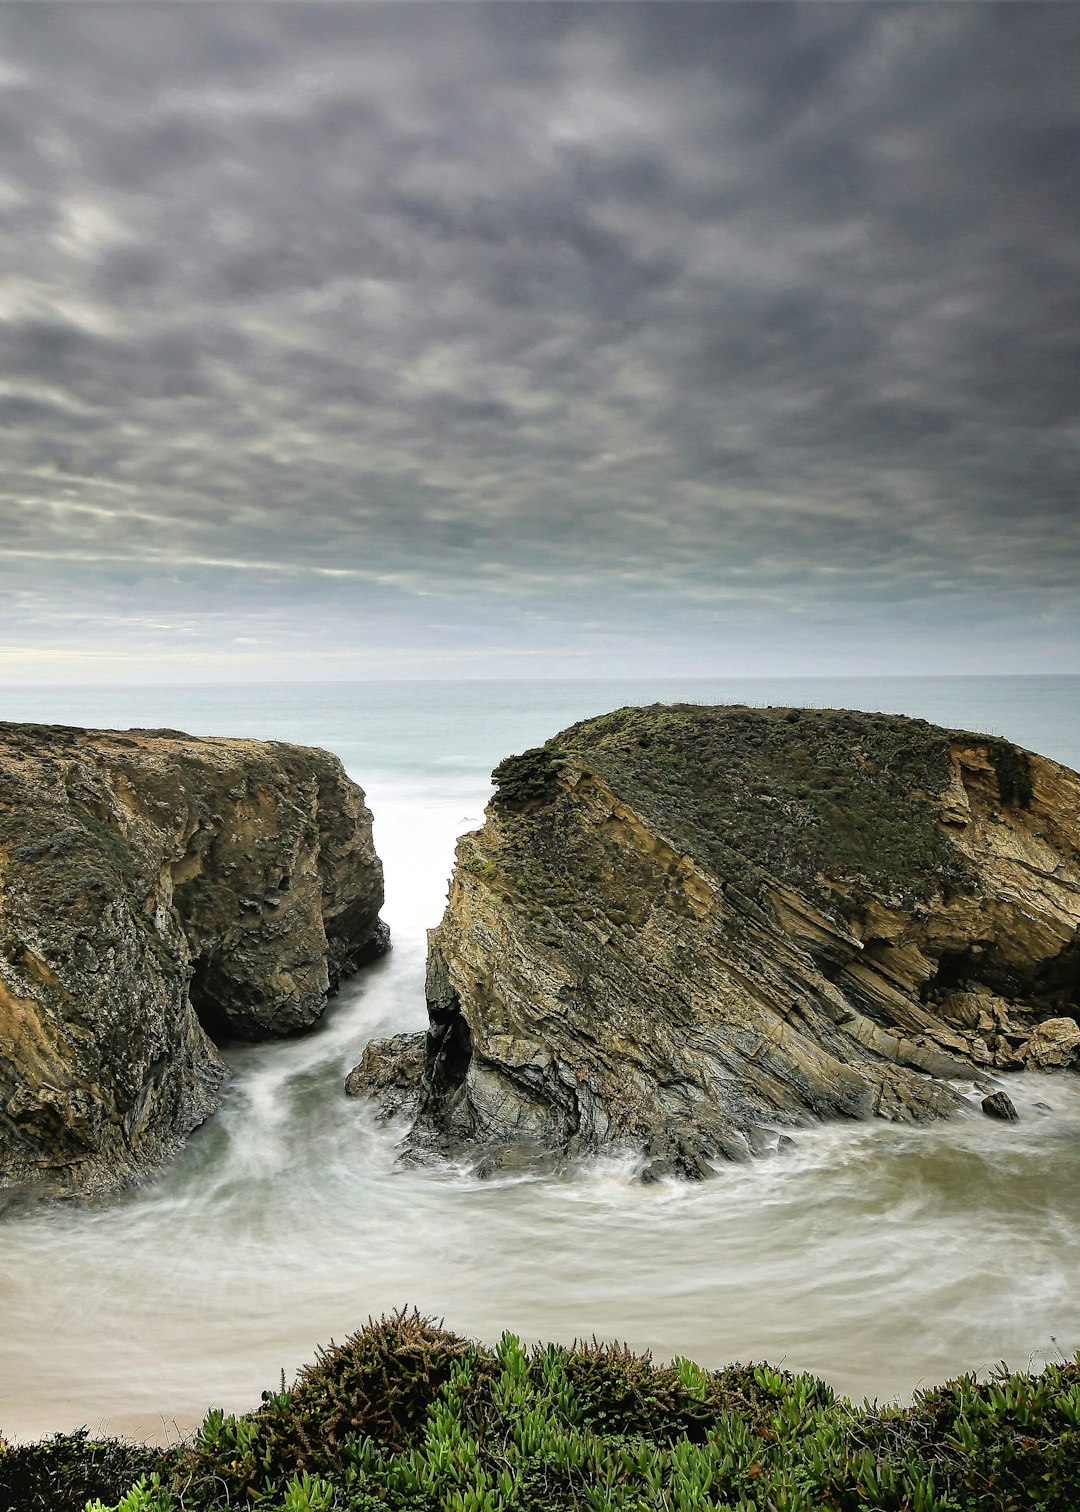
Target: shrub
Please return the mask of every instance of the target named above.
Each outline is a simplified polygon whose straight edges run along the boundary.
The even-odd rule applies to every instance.
[[[30,1445],[7,1445],[0,1438],[0,1512],[82,1512],[88,1500],[98,1499],[111,1504],[124,1494],[140,1476],[151,1473],[160,1463],[160,1451],[123,1440],[91,1438],[85,1428],[69,1435],[59,1434]]]
[[[711,1372],[680,1358],[665,1366],[616,1344],[527,1347],[507,1332],[493,1352],[448,1333],[415,1313],[398,1313],[361,1331],[302,1371],[292,1391],[267,1394],[257,1411],[237,1418],[211,1412],[193,1443],[165,1452],[91,1443],[83,1434],[22,1450],[0,1449],[0,1512],[80,1509],[79,1495],[115,1501],[88,1500],[88,1512],[217,1512],[242,1506],[268,1512],[655,1512],[1074,1512],[1080,1502],[1080,1364],[1051,1364],[1039,1375],[1002,1369],[982,1383],[969,1375],[918,1395],[910,1405],[855,1406],[815,1378],[748,1364]],[[27,1500],[12,1471],[52,1457],[43,1501]],[[114,1480],[131,1475],[130,1490],[98,1490],[106,1463]]]
[[[562,763],[557,750],[545,746],[528,750],[523,753],[506,758],[496,766],[492,774],[496,787],[495,801],[503,807],[520,808],[530,804],[547,802],[558,793],[558,776]]]

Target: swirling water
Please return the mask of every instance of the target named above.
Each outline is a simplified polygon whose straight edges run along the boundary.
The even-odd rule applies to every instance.
[[[561,1177],[480,1182],[454,1170],[394,1170],[394,1130],[377,1128],[364,1104],[344,1098],[340,1084],[371,1035],[423,1026],[424,932],[441,914],[456,835],[480,822],[492,764],[578,718],[627,703],[677,699],[884,708],[1002,734],[1080,768],[1080,678],[422,684],[5,690],[4,717],[116,727],[136,725],[297,740],[334,749],[367,790],[385,868],[393,953],[347,985],[314,1033],[296,1041],[230,1050],[232,1076],[224,1106],[152,1185],[96,1206],[47,1208],[0,1222],[0,1429],[25,1437],[84,1424],[159,1437],[193,1426],[210,1403],[242,1411],[331,1338],[341,1338],[370,1315],[411,1303],[459,1330],[491,1339],[507,1326],[530,1338],[619,1337],[665,1356],[683,1352],[710,1366],[751,1357],[813,1370],[853,1395],[889,1396],[1003,1359],[1020,1366],[1080,1348],[1080,1078],[1026,1076],[1009,1080],[1022,1122],[1008,1127],[976,1115],[925,1129],[870,1123],[805,1129],[792,1156],[730,1169],[703,1186],[635,1184],[630,1164],[602,1160]]]

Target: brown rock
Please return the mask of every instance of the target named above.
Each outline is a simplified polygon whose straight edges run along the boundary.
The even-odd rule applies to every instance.
[[[498,788],[482,830],[461,839],[445,917],[429,939],[428,997],[431,1026],[413,1148],[455,1152],[522,1143],[568,1152],[670,1141],[672,1169],[746,1157],[753,1127],[876,1115],[903,1122],[945,1116],[965,1105],[954,1082],[1015,1061],[1014,1048],[1040,1019],[1059,1017],[1075,993],[1080,900],[1080,777],[1061,766],[993,738],[939,729],[921,721],[840,711],[802,711],[657,706],[623,710],[583,723],[496,769]]]
[[[343,976],[386,945],[378,918],[383,882],[362,792],[327,752],[268,742],[193,738],[170,731],[109,732],[0,724],[0,1189],[49,1195],[97,1192],[135,1179],[166,1156],[215,1106],[224,1067],[210,1036],[262,1037],[299,1030],[315,1021]]]
[[[1036,1026],[1026,1044],[1020,1050],[1021,1057],[1032,1069],[1047,1070],[1066,1067],[1074,1063],[1080,1053],[1080,1027],[1075,1019],[1058,1017],[1046,1020]]]

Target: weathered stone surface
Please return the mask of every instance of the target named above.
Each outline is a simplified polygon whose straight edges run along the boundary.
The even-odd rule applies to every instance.
[[[1072,1018],[1054,1018],[1037,1025],[1021,1052],[1024,1060],[1032,1069],[1050,1070],[1072,1065],[1080,1054],[1080,1025]]]
[[[281,1035],[311,1025],[344,975],[386,947],[381,924],[382,878],[362,793],[327,752],[269,742],[194,738],[170,731],[106,732],[2,723],[0,730],[0,1189],[47,1195],[96,1192],[133,1180],[164,1158],[213,1108],[225,1068],[210,1038]]]
[[[1080,781],[1074,772],[1001,741],[898,717],[843,712],[659,706],[624,710],[572,727],[540,749],[502,763],[484,828],[461,839],[446,914],[430,938],[428,981],[430,1029],[412,1150],[481,1151],[515,1142],[573,1153],[630,1144],[643,1150],[655,1175],[675,1168],[693,1176],[712,1161],[754,1153],[760,1126],[775,1130],[815,1117],[914,1120],[946,1116],[967,1105],[958,1081],[993,1092],[993,1073],[1019,1066],[1038,1022],[1075,1015],[1080,964]]]
[[[1012,1101],[1005,1092],[999,1090],[983,1098],[981,1104],[982,1110],[987,1116],[1000,1121],[1009,1122],[1018,1122],[1018,1114]]]
[[[425,1062],[426,1034],[420,1032],[411,1034],[400,1034],[387,1039],[373,1039],[366,1046],[360,1062],[349,1074],[344,1084],[347,1095],[373,1098],[378,1104],[381,1115],[386,1118],[411,1117],[416,1113]]]

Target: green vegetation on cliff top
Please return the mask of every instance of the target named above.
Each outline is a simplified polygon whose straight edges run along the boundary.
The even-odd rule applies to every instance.
[[[853,1405],[816,1378],[749,1364],[709,1372],[684,1359],[660,1366],[617,1345],[525,1346],[509,1333],[492,1350],[452,1335],[415,1314],[402,1313],[372,1324],[301,1371],[292,1390],[264,1393],[262,1407],[239,1418],[211,1410],[194,1439],[162,1451],[74,1435],[19,1448],[0,1445],[0,1512],[222,1512],[239,1506],[273,1512],[700,1512],[1074,1512],[1080,1497],[1080,1364],[1051,1364],[1040,1374],[998,1372],[985,1383],[968,1376],[919,1394],[910,1406]]]
[[[665,837],[727,882],[755,896],[765,875],[799,886],[828,908],[856,908],[860,895],[894,896],[907,903],[928,899],[937,890],[963,889],[968,881],[964,858],[940,828],[938,798],[951,779],[950,742],[960,734],[902,716],[847,711],[657,705],[620,710],[573,725],[543,746],[504,761],[495,769],[496,805],[504,814],[528,817],[558,798],[562,771],[581,767],[601,778]],[[1026,806],[1032,797],[1027,755],[1003,740],[966,736],[984,743],[996,772],[1001,802]]]

